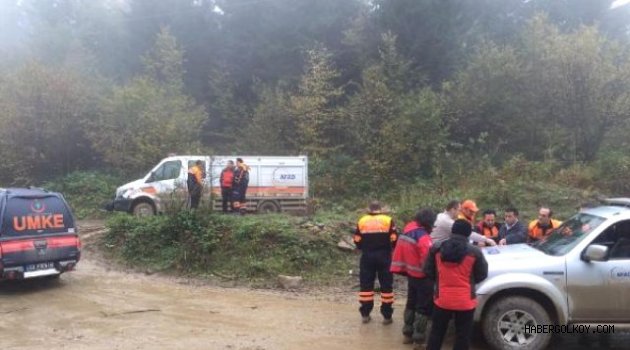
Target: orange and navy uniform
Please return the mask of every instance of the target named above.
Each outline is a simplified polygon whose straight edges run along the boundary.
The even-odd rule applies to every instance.
[[[381,289],[381,313],[386,319],[392,318],[394,297],[393,288],[393,275],[389,270],[391,265],[392,251],[395,246],[398,237],[396,227],[392,218],[386,215],[378,213],[371,213],[362,217],[358,222],[354,237],[354,243],[362,252],[360,263],[360,285],[359,300],[361,305],[359,310],[362,316],[369,316],[374,304],[374,287],[375,279],[378,278]]]
[[[487,238],[491,239],[498,243],[499,239],[499,235],[500,225],[497,223],[490,227],[485,224],[483,221],[478,224],[477,228],[479,233],[483,235]]]
[[[555,229],[562,225],[562,221],[551,219],[550,223],[547,227],[543,227],[538,220],[534,220],[529,223],[528,230],[528,237],[530,241],[535,241],[545,237],[551,233]]]
[[[195,165],[189,169],[189,173],[193,175],[198,185],[201,185],[203,180],[203,171],[199,166]]]

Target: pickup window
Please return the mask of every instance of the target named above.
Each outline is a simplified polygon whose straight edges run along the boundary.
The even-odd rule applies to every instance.
[[[531,245],[533,247],[549,255],[560,256],[564,255],[577,245],[593,230],[603,223],[605,219],[601,217],[583,213],[580,213],[572,218],[556,229],[546,238]]]

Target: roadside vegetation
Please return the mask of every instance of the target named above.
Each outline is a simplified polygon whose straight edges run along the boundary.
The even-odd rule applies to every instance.
[[[244,282],[254,286],[276,287],[279,275],[302,276],[308,283],[333,284],[347,280],[357,255],[339,250],[336,245],[343,234],[347,235],[347,229],[339,231],[343,224],[328,222],[309,223],[305,219],[281,215],[239,216],[184,212],[149,218],[138,218],[127,215],[115,215],[108,219],[109,230],[102,241],[103,251],[132,266],[157,271],[176,273]]]

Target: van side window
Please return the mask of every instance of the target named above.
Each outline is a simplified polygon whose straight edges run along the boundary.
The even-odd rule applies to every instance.
[[[621,221],[610,226],[595,239],[592,243],[607,246],[609,249],[608,259],[630,259],[630,220],[625,221]]]
[[[175,179],[179,178],[181,171],[182,165],[181,161],[167,161],[160,166],[154,173],[153,181],[161,181]]]

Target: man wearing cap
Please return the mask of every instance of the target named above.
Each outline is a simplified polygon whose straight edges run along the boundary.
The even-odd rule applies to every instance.
[[[474,216],[479,209],[477,207],[475,202],[471,200],[464,200],[461,204],[457,201],[453,201],[449,202],[444,212],[437,215],[437,216],[431,236],[434,244],[450,238],[451,234],[451,229],[455,219],[460,218],[472,223],[474,220]],[[480,245],[496,246],[496,243],[494,240],[487,238],[481,234],[473,232],[469,238]]]
[[[429,256],[424,266],[424,271],[427,277],[435,281],[434,296],[434,307],[432,315],[432,325],[427,347],[428,350],[440,350],[451,318],[455,319],[455,336],[454,349],[469,349],[472,332],[475,309],[477,305],[475,293],[475,285],[488,277],[488,265],[481,250],[469,243],[469,237],[472,231],[472,226],[467,220],[459,219],[452,224],[452,237],[433,246],[430,251]]]
[[[359,298],[360,306],[359,310],[361,314],[363,323],[368,323],[371,319],[370,314],[374,305],[374,288],[375,278],[379,280],[381,296],[381,306],[380,311],[384,318],[383,324],[392,324],[394,295],[393,290],[393,275],[390,271],[392,252],[397,240],[397,234],[396,227],[391,217],[381,212],[381,204],[377,201],[372,201],[369,206],[368,213],[359,220],[354,235],[354,242],[357,248],[362,251],[360,262],[360,287]]]

